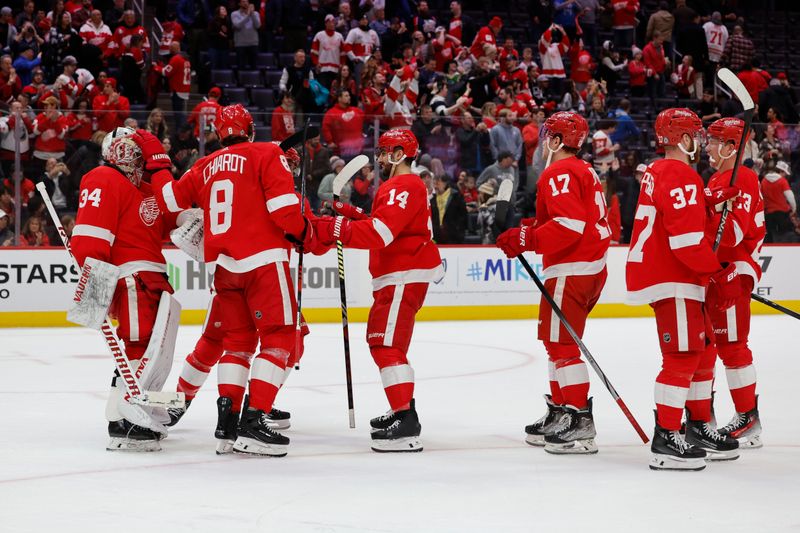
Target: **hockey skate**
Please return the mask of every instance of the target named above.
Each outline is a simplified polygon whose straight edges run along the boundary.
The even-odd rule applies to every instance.
[[[545,394],[544,396],[547,406],[547,411],[545,415],[537,421],[525,427],[525,431],[526,435],[525,442],[533,446],[545,446],[545,436],[553,434],[554,429],[564,413],[563,406],[553,403],[551,395]]]
[[[698,471],[706,468],[706,451],[687,442],[682,434],[677,430],[673,431],[663,428],[656,423],[654,434],[651,444],[651,451],[653,455],[649,465],[650,469],[657,470]]]
[[[370,419],[371,433],[380,430],[384,430],[393,424],[397,418],[395,413],[390,409],[383,415]]]
[[[227,397],[221,397],[217,399],[218,416],[218,420],[215,432],[215,436],[218,441],[216,449],[217,455],[227,454],[232,452],[234,443],[237,437],[237,428],[239,421],[238,413],[234,413],[232,410],[233,401]]]
[[[392,419],[390,424],[383,428],[376,428],[371,420],[372,450],[378,452],[417,452],[422,451],[423,447],[420,439],[421,427],[415,407],[415,400],[411,399],[409,410],[399,411],[373,420],[382,425]]]
[[[185,400],[185,407],[181,408],[168,408],[167,411],[170,420],[166,425],[167,427],[171,427],[177,424],[184,415],[188,409],[192,401],[193,400]]]
[[[265,456],[280,457],[287,455],[290,439],[272,429],[269,425],[268,415],[264,411],[248,408],[243,413],[237,430],[238,436],[233,446],[234,452]]]
[[[161,447],[159,442],[163,437],[163,435],[148,428],[136,425],[124,419],[112,422],[109,422],[108,429],[110,440],[106,450],[113,451],[126,451],[143,452],[160,451]]]
[[[758,409],[758,397],[756,397],[756,406],[751,410],[744,413],[736,413],[728,424],[719,429],[719,433],[730,437],[737,440],[741,449],[756,449],[762,447],[761,432],[762,429]]]
[[[274,408],[267,414],[268,425],[273,429],[278,430],[285,430],[290,428],[291,424],[290,420],[291,416],[289,412],[284,411]]]
[[[599,451],[594,440],[596,433],[592,413],[592,399],[590,398],[585,409],[578,409],[568,405],[563,407],[562,415],[552,429],[552,433],[545,435],[545,451],[552,454],[594,454]]]
[[[687,408],[686,413],[685,438],[688,443],[706,451],[706,460],[711,461],[721,461],[734,460],[739,457],[739,443],[734,439],[720,433],[707,422],[691,420],[691,413]]]

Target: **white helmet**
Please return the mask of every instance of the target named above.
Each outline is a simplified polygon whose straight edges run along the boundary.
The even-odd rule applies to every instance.
[[[107,133],[102,142],[101,149],[101,155],[104,160],[108,161],[108,150],[113,140],[122,137],[126,137],[131,135],[136,132],[134,129],[126,127],[117,127],[111,132]]]
[[[144,160],[141,149],[137,143],[129,136],[118,137],[112,141],[104,157],[107,162],[122,173],[138,188],[142,180],[144,172]]]

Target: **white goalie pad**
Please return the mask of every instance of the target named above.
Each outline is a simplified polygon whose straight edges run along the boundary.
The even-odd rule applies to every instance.
[[[67,321],[93,329],[100,330],[107,316],[119,277],[120,267],[89,257],[85,261],[73,298],[73,305],[67,312]]]
[[[180,317],[181,305],[173,296],[166,291],[162,293],[152,335],[137,371],[141,386],[144,391],[161,391],[172,367],[175,344]]]
[[[194,259],[200,262],[204,262],[203,218],[203,213],[202,209],[195,208],[186,210],[179,214],[177,218],[178,227],[170,233],[170,240],[181,250]]]

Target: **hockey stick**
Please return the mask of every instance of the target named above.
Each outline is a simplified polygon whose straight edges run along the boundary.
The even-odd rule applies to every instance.
[[[738,170],[741,164],[746,141],[751,125],[754,113],[754,103],[749,93],[739,78],[730,70],[723,68],[718,71],[717,75],[720,79],[742,103],[744,110],[744,125],[739,144],[739,148],[736,153],[729,186],[733,186],[736,180]],[[729,215],[729,202],[725,202],[722,207],[720,222],[715,237],[713,248],[714,252],[718,249],[721,241],[727,219]]]
[[[343,247],[343,243],[338,240],[336,241],[340,289],[340,295],[342,322],[347,394],[349,418],[349,428],[355,428],[353,389],[351,367],[348,313],[347,307]],[[333,181],[333,199],[338,202],[343,188],[358,171],[369,163],[369,158],[363,154],[357,156],[347,164],[335,177]]]
[[[569,334],[575,342],[589,363],[603,382],[609,392],[644,443],[648,443],[649,439],[626,405],[579,336],[569,323],[558,305],[549,293],[524,256],[520,254],[517,258],[522,265]],[[505,179],[501,184],[498,194],[498,200],[496,205],[495,222],[501,225],[505,219],[513,190],[513,182]]]
[[[755,293],[751,293],[751,298],[756,301],[783,313],[796,319],[800,319],[800,314],[777,303],[761,296]]]
[[[312,138],[317,136],[320,134],[319,129],[315,126],[309,126],[307,121],[305,128],[296,132],[279,143],[279,146],[284,152],[294,147],[302,142],[304,145],[308,138]]]
[[[302,337],[302,299],[303,277],[303,264],[304,254],[302,245],[301,243],[299,250],[297,281],[297,302],[296,325],[295,356],[299,357],[301,349]],[[294,135],[301,134],[301,140],[302,144],[301,153],[301,158],[300,185],[301,191],[300,208],[301,216],[305,217],[306,187],[305,181],[306,167],[306,146],[307,136],[310,132],[310,118],[307,118],[304,129]],[[295,364],[295,370],[300,370],[299,360]],[[285,141],[290,141],[292,136]],[[306,231],[312,231],[309,227]],[[291,148],[291,145],[285,149]]]
[[[114,360],[117,371],[125,383],[130,402],[141,405],[158,406],[173,408],[179,408],[184,406],[184,393],[180,392],[156,391],[143,391],[138,378],[144,369],[144,365],[140,366],[135,374],[131,368],[130,362],[113,328],[110,320],[107,316],[101,327],[104,338]],[[41,195],[66,250],[78,271],[82,270],[72,252],[66,232],[57,214],[43,182],[39,182],[36,187]]]

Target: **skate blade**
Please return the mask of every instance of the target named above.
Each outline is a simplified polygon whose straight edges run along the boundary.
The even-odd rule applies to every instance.
[[[419,452],[423,450],[423,446],[419,436],[415,437],[409,437],[397,439],[376,439],[372,440],[371,450],[380,453],[392,453],[415,452]]]
[[[233,452],[252,455],[276,457],[282,457],[287,455],[288,451],[288,446],[284,445],[268,444],[251,438],[243,437],[238,437],[233,446]]]
[[[654,454],[650,462],[649,466],[651,470],[682,471],[699,471],[706,468],[705,458],[689,459],[685,459],[663,454]]]
[[[267,419],[267,426],[274,430],[286,430],[290,428],[291,424],[290,420],[277,420]]]
[[[161,447],[158,440],[135,440],[124,438],[111,437],[106,449],[109,451],[140,452],[148,452],[161,451]]]
[[[576,454],[594,454],[598,453],[598,448],[593,439],[585,439],[562,443],[546,443],[544,448],[546,452],[559,455]]]
[[[526,443],[532,446],[541,447],[545,446],[545,435],[533,435],[527,434],[525,440]]]
[[[739,443],[740,449],[758,449],[763,447],[763,443],[761,439],[760,435],[755,435],[751,436],[747,436],[736,439]]]
[[[709,448],[703,448],[706,452],[706,461],[716,462],[736,460],[740,455],[739,448],[727,451],[710,450]]]
[[[218,439],[216,447],[216,454],[219,455],[229,454],[233,452],[234,440]]]

